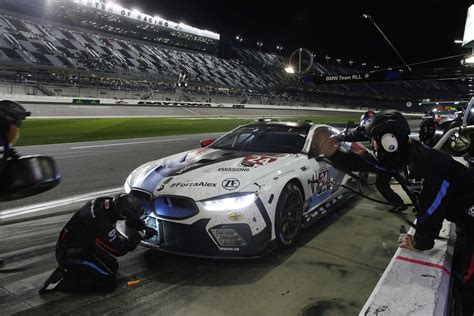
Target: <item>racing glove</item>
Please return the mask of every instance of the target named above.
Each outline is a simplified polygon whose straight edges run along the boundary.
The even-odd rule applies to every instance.
[[[157,231],[151,228],[147,227],[144,228],[144,229],[138,232],[141,237],[141,238],[146,240],[152,238],[152,237],[157,235],[158,234]]]

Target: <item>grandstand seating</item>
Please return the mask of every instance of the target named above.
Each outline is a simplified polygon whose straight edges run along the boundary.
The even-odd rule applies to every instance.
[[[283,72],[283,58],[274,54],[252,50],[234,48],[235,58],[227,60],[219,58],[214,54],[168,47],[156,42],[142,41],[129,37],[124,37],[111,33],[99,32],[73,27],[69,28],[59,23],[40,21],[36,18],[29,19],[4,12],[0,16],[0,62],[15,62],[33,66],[38,65],[51,67],[55,72],[61,69],[65,71],[84,70],[97,75],[114,74],[123,78],[130,74],[140,74],[145,79],[157,79],[174,82],[180,73],[186,73],[192,82],[211,85],[218,87],[239,88],[242,95],[249,95],[246,90],[257,89],[261,95],[288,100],[296,98],[312,100],[323,94],[330,94],[338,96],[369,96],[381,99],[389,97],[416,98],[446,96],[452,89],[452,84],[436,81],[358,84],[344,85],[321,85],[309,87],[312,93],[297,93],[298,82]],[[322,63],[314,63],[311,70],[316,75],[353,74],[355,70]],[[279,97],[272,96],[272,89],[278,92]]]

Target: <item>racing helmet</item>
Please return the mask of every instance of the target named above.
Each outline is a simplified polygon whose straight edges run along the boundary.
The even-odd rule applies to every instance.
[[[399,112],[395,110],[385,110],[377,114],[369,119],[365,127],[365,132],[366,136],[376,141],[377,145],[377,156],[382,164],[387,167],[393,169],[400,168],[406,156],[410,131],[410,129],[408,122],[404,116]]]
[[[115,197],[112,203],[112,209],[117,216],[121,219],[138,219],[144,214],[144,210],[139,199],[133,195],[127,194],[120,194]]]
[[[368,120],[374,116],[375,116],[375,112],[368,110],[370,111],[368,111],[361,115],[360,122],[360,126],[363,127],[367,124]]]
[[[31,112],[26,111],[24,107],[18,103],[13,101],[7,100],[2,100],[0,103],[0,121],[8,122],[20,127],[22,123],[27,117],[31,115]]]

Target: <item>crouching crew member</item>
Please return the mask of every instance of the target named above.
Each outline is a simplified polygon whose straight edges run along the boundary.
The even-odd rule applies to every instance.
[[[400,247],[415,250],[428,250],[433,248],[435,240],[439,235],[444,219],[456,224],[458,231],[462,231],[463,247],[458,247],[458,261],[454,263],[453,270],[462,299],[463,315],[473,316],[474,312],[474,197],[472,191],[474,187],[474,170],[459,163],[445,153],[426,147],[417,141],[409,139],[410,129],[407,121],[402,114],[396,111],[388,110],[376,114],[373,119],[369,121],[365,129],[366,136],[370,139],[376,153],[377,161],[368,161],[361,156],[350,152],[344,152],[340,146],[337,138],[331,137],[323,132],[315,133],[312,143],[313,147],[310,152],[311,156],[323,156],[329,158],[335,165],[347,170],[364,171],[386,174],[394,177],[398,181],[413,203],[417,218],[415,235],[402,234],[398,242]]]
[[[41,290],[40,294],[55,290],[66,292],[109,292],[114,290],[117,285],[116,273],[119,267],[118,263],[115,257],[122,256],[135,249],[142,239],[148,239],[156,235],[156,231],[145,226],[140,219],[143,212],[140,202],[136,197],[126,194],[122,194],[114,198],[103,197],[90,201],[75,213],[60,233],[56,248],[56,256],[59,266],[48,279]],[[115,227],[117,220],[126,220],[127,226],[132,227],[127,239],[119,237]]]

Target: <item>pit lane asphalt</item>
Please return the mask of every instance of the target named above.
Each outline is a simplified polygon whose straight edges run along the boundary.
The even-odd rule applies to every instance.
[[[41,296],[37,293],[44,281],[55,267],[54,246],[60,230],[71,215],[60,215],[2,226],[0,230],[0,257],[6,258],[6,265],[0,272],[0,315],[37,315],[270,315],[356,315],[361,309],[396,250],[396,240],[401,221],[397,216],[384,212],[385,206],[379,207],[362,200],[353,200],[318,224],[305,231],[293,246],[285,250],[278,250],[264,258],[245,261],[222,261],[165,255],[161,256],[140,247],[134,252],[120,259],[119,284],[117,290],[109,294],[76,294],[52,293]],[[141,280],[138,285],[128,287],[126,282],[136,279]]]

